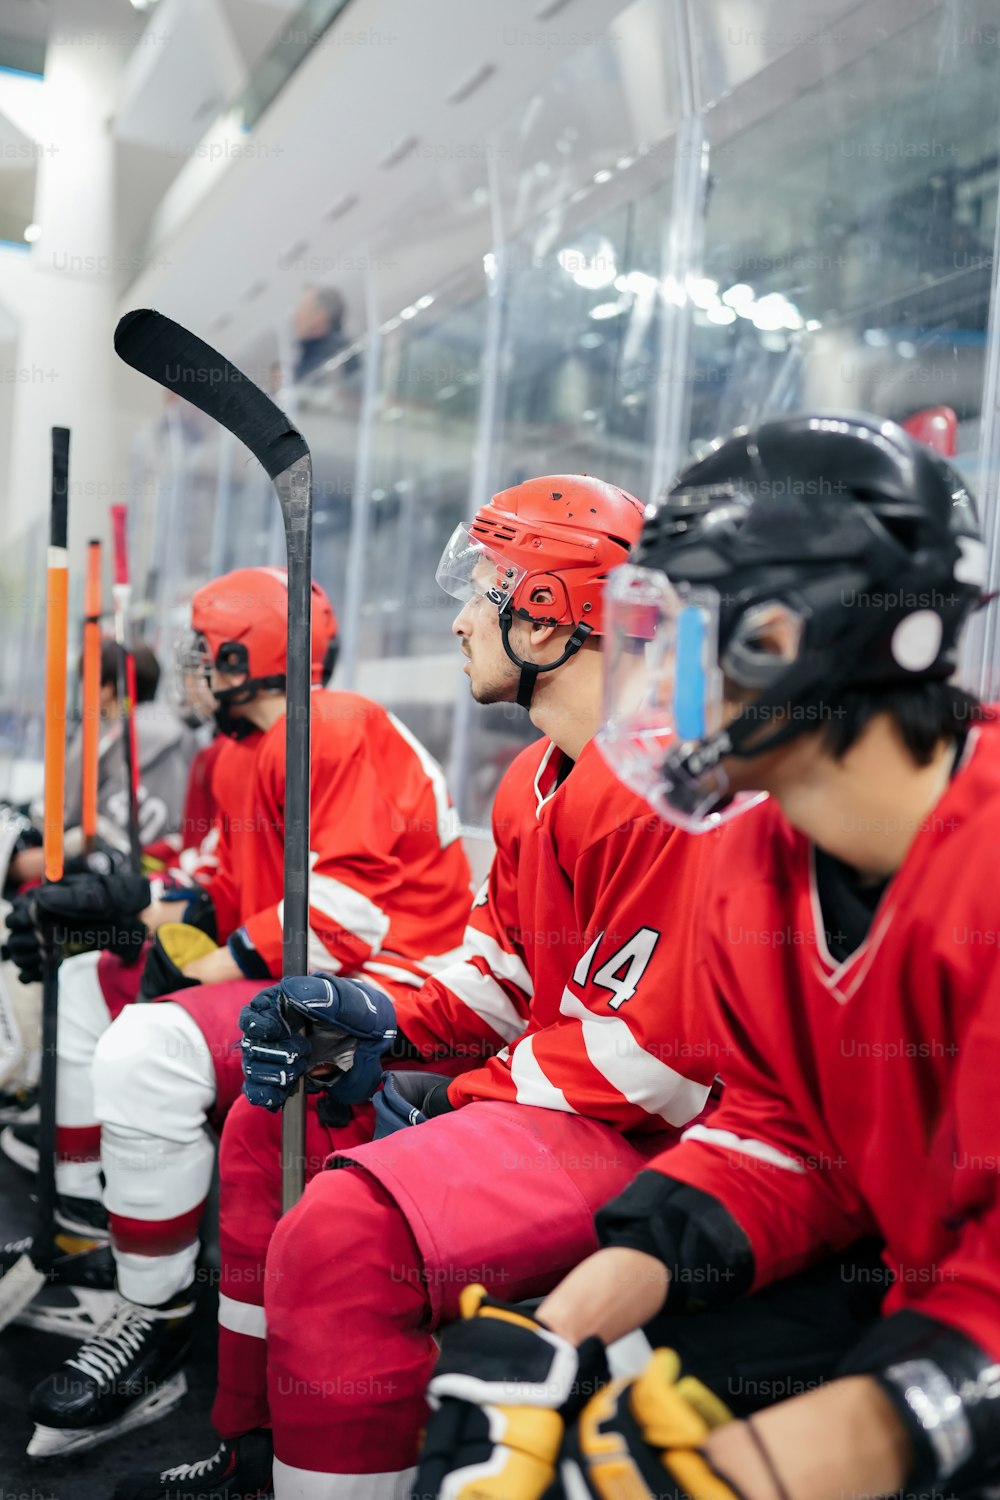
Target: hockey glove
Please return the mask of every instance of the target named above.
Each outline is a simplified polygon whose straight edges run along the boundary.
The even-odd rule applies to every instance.
[[[449,1112],[454,1108],[448,1098],[447,1089],[451,1079],[444,1075],[415,1071],[387,1072],[384,1076],[382,1089],[374,1094],[373,1101],[376,1122],[374,1139],[379,1139],[405,1127],[422,1123],[432,1117]]]
[[[361,982],[318,973],[310,976],[285,978],[256,996],[241,1012],[244,1091],[250,1102],[276,1112],[282,1108],[300,1078],[307,1076],[307,1088],[346,1106],[370,1100],[382,1076],[381,1054],[389,1048],[396,1035],[395,1012],[389,999],[380,991]],[[309,1035],[303,1034],[308,1023]]]
[[[144,878],[130,874],[85,874],[37,887],[17,898],[7,918],[8,938],[2,955],[17,966],[22,984],[41,979],[43,943],[55,941],[65,951],[113,950],[125,963],[137,962],[148,933],[137,915],[151,903],[150,883]]]
[[[656,1350],[640,1376],[616,1380],[591,1398],[564,1443],[560,1465],[564,1493],[604,1500],[613,1493],[616,1500],[741,1500],[739,1492],[712,1467],[702,1448],[711,1431],[733,1419],[729,1411],[715,1395],[693,1377],[680,1375],[680,1361],[673,1349]]]
[[[209,936],[196,927],[180,922],[163,924],[158,928],[144,965],[140,986],[140,998],[148,1001],[200,983],[197,979],[182,972],[185,966],[219,947]]]
[[[99,838],[95,838],[93,849],[86,852],[82,850],[71,854],[68,849],[64,865],[64,878],[88,874],[107,875],[130,874],[130,859],[128,855]]]
[[[553,1481],[565,1428],[607,1376],[604,1348],[598,1339],[589,1339],[578,1349],[543,1326],[531,1314],[491,1298],[482,1286],[470,1286],[461,1295],[462,1320],[443,1333],[440,1358],[427,1392],[433,1410],[428,1422],[414,1490],[415,1500],[495,1500],[537,1500]]]

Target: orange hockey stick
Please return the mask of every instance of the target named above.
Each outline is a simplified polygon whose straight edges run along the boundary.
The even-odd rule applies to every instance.
[[[67,657],[68,647],[68,569],[67,536],[69,430],[52,428],[52,492],[47,584],[45,719],[44,862],[45,880],[58,881],[63,875]],[[55,1253],[56,1054],[58,1017],[59,932],[45,934],[42,955],[42,1020],[39,1095],[39,1162],[37,1182],[37,1228],[30,1246],[8,1270],[0,1283],[0,1328],[5,1327],[35,1296],[50,1275]]]
[[[44,873],[48,882],[62,879],[64,858],[64,831],[68,622],[68,563],[67,540],[69,431],[64,428],[52,428],[52,495],[47,577],[45,726],[44,764],[45,768],[44,808]]]

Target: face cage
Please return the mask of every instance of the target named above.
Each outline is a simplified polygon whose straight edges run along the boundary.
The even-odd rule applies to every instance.
[[[596,740],[599,748],[618,778],[649,803],[664,821],[694,833],[704,832],[749,809],[766,795],[758,792],[732,794],[721,760],[725,748],[723,678],[718,651],[720,598],[714,589],[675,588],[661,571],[625,564],[610,575],[605,594],[603,723]]]
[[[191,630],[176,643],[174,657],[174,693],[180,714],[193,726],[214,724],[216,700],[211,688],[212,663],[210,649],[206,638]],[[207,697],[204,701],[191,688],[196,683],[202,686]]]
[[[435,574],[436,581],[444,591],[464,604],[476,599],[486,599],[500,611],[513,608],[513,597],[519,585],[527,575],[527,570],[514,563],[472,533],[465,525],[459,523],[445,547]]]

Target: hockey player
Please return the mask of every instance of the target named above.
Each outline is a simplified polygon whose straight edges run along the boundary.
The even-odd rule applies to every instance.
[[[576,1497],[711,1496],[715,1500],[834,1500],[896,1494],[984,1495],[1000,1478],[1000,1280],[996,1084],[1000,1063],[1000,996],[994,866],[1000,831],[1000,726],[952,681],[962,623],[981,599],[986,564],[972,500],[956,472],[893,424],[864,416],[794,416],[735,433],[683,472],[615,589],[622,648],[614,651],[605,753],[671,825],[691,828],[734,813],[763,791],[771,800],[728,828],[705,914],[704,970],[718,1045],[727,1048],[723,1102],[710,1121],[689,1131],[597,1215],[601,1249],[568,1276],[531,1318],[468,1297],[466,1322],[445,1337],[418,1493],[534,1500],[552,1478],[562,1427],[584,1403],[579,1377],[599,1364],[600,1345],[641,1327],[678,1353],[660,1352],[638,1380],[615,1383],[587,1403],[563,1446],[563,1492]],[[867,1286],[854,1284],[848,1249],[864,1235],[885,1243]],[[646,665],[626,644],[637,611],[657,621]]]
[[[92,855],[84,855],[81,829],[82,733],[75,736],[67,750],[66,781],[66,841],[70,869],[107,868],[126,862],[128,809],[117,688],[120,648],[111,640],[102,642],[100,684],[101,730],[98,765],[98,844]],[[169,836],[180,827],[185,778],[196,745],[189,730],[166,705],[154,701],[161,672],[153,652],[142,644],[135,651],[137,696],[136,725],[140,762],[139,812],[143,836],[150,840]],[[0,966],[0,1122],[13,1125],[34,1118],[41,994],[34,985],[22,986],[10,965]],[[39,881],[43,870],[41,823],[42,804],[22,812],[0,804],[0,883],[11,901],[21,886]],[[0,901],[0,941],[4,940],[8,905]]]
[[[41,889],[32,899],[33,925],[54,920],[71,936],[104,925],[104,937],[123,951],[153,930],[156,935],[142,968],[142,997],[164,1003],[135,1005],[135,974],[109,956],[85,955],[65,965],[60,995],[59,1123],[64,1141],[71,1131],[78,1159],[88,1131],[101,1157],[73,1162],[76,1221],[84,1229],[100,1218],[98,1170],[102,1170],[120,1297],[95,1335],[31,1396],[30,1409],[38,1425],[29,1451],[38,1456],[92,1445],[166,1412],[186,1388],[180,1365],[190,1338],[198,1226],[211,1177],[215,1150],[205,1131],[206,1118],[219,1126],[241,1083],[238,1011],[280,967],[282,940],[286,585],[284,571],[261,568],[231,573],[198,591],[191,607],[196,652],[211,680],[220,728],[235,740],[222,764],[231,787],[219,796],[230,813],[223,824],[219,864],[206,893],[220,947],[195,927],[173,923],[174,903],[152,899],[148,881],[77,881]],[[323,691],[319,684],[334,617],[323,591],[313,585],[311,956],[334,970],[370,974],[385,988],[416,986],[460,943],[468,903],[469,871],[441,771],[413,737],[379,706],[355,694]]]
[[[136,732],[140,764],[139,807],[141,840],[148,844],[180,829],[189,765],[197,747],[190,731],[170,706],[156,700],[161,668],[152,650],[141,642],[134,650],[136,669]],[[123,757],[122,724],[117,697],[120,648],[112,639],[101,643],[100,708],[102,725],[98,761],[98,834],[106,845],[127,852],[128,797]],[[42,878],[41,834],[26,818],[19,840],[14,845],[2,880],[14,887]],[[69,851],[81,848],[82,736],[78,734],[67,749],[65,816]]]
[[[643,507],[631,496],[592,477],[556,476],[529,481],[498,495],[452,537],[437,576],[463,603],[453,626],[477,702],[520,702],[545,738],[523,751],[502,780],[493,809],[494,862],[470,915],[463,956],[415,991],[396,996],[393,1010],[336,977],[284,981],[279,989],[292,1010],[310,1018],[311,1038],[290,1034],[278,1015],[278,990],[264,992],[244,1014],[247,1098],[275,1108],[296,1076],[355,1042],[353,1067],[328,1086],[322,1109],[374,1094],[384,1059],[397,1059],[374,1103],[380,1136],[372,1141],[372,1110],[358,1109],[348,1126],[331,1131],[310,1111],[307,1160],[312,1178],[301,1204],[280,1222],[279,1118],[240,1099],[228,1119],[222,1146],[220,1387],[213,1416],[223,1441],[214,1457],[121,1481],[117,1500],[213,1500],[268,1491],[273,1420],[278,1495],[403,1495],[415,1456],[437,1324],[455,1315],[462,1285],[484,1278],[506,1295],[540,1293],[593,1247],[592,1211],[627,1183],[645,1159],[706,1106],[716,1066],[688,1004],[701,876],[712,841],[664,837],[645,804],[618,783],[590,741],[600,719],[600,643],[605,580],[640,532]],[[465,1068],[454,1080],[410,1072],[406,1054],[432,1065]],[[356,1170],[319,1171],[330,1150]]]

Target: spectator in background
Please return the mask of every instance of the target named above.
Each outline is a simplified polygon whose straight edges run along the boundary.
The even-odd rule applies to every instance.
[[[335,288],[306,286],[293,314],[292,325],[298,348],[294,371],[295,382],[300,381],[346,346],[348,340],[343,327],[346,309],[343,295]]]
[[[136,675],[136,729],[140,771],[139,804],[140,840],[146,845],[180,829],[189,764],[198,745],[193,733],[167,704],[154,702],[160,677],[160,664],[149,646],[139,643],[134,648]],[[122,718],[118,694],[118,676],[121,648],[112,639],[102,641],[100,704],[101,725],[98,766],[98,835],[105,844],[125,852],[128,848],[128,811]],[[33,808],[33,826],[27,824],[12,852],[5,882],[16,886],[41,877],[43,865],[40,837],[41,810]],[[67,751],[65,825],[69,833],[79,829],[82,816],[82,726],[73,737]],[[70,836],[66,849],[73,850],[75,840]]]

